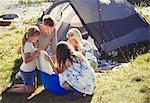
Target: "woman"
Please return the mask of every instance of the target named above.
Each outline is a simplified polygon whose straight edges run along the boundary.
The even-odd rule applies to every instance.
[[[75,50],[80,52],[87,58],[94,70],[96,70],[97,66],[97,58],[94,56],[93,52],[93,48],[92,47],[87,40],[83,39],[82,36],[81,32],[77,29],[75,28],[70,29],[67,33],[67,37],[69,41],[74,48]]]
[[[44,72],[41,72],[41,76],[43,84],[45,88],[46,89],[52,92],[57,95],[62,95],[67,93],[71,91],[69,90],[72,88],[81,93],[92,95],[95,87],[95,82],[96,78],[94,70],[92,68],[85,57],[80,53],[79,52],[75,52],[73,48],[66,42],[62,42],[58,43],[56,51],[57,64],[57,68],[54,67],[52,59],[46,56],[45,57],[45,58],[52,66],[55,73],[55,74],[50,75]]]

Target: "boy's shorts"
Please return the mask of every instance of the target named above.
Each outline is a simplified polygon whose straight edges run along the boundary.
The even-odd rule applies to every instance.
[[[29,86],[34,86],[35,77],[36,73],[36,70],[29,72],[25,72],[21,70],[20,71],[22,80],[23,80],[24,85]]]

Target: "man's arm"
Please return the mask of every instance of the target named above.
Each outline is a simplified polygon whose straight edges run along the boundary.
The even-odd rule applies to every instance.
[[[51,47],[53,58],[52,58],[54,62],[56,59],[56,49],[58,41],[57,39],[57,35],[55,33],[51,41]]]

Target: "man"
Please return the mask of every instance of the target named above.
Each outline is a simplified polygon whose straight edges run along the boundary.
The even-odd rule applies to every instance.
[[[55,61],[56,57],[56,53],[57,39],[57,35],[55,33],[55,26],[54,19],[53,21],[49,15],[45,15],[43,18],[43,23],[38,25],[39,29],[41,30],[41,34],[39,40],[35,43],[34,43],[37,48],[41,48],[41,49],[46,51],[47,52],[49,56],[51,56],[54,61]]]
[[[45,50],[55,63],[56,59],[56,55],[57,39],[57,34],[55,32],[55,23],[53,19],[52,21],[52,19],[49,15],[45,15],[43,18],[43,22],[42,24],[38,24],[38,26],[41,32],[40,36],[38,41],[34,42],[34,46],[38,49]],[[40,69],[38,70],[42,69],[40,63],[40,59],[38,56],[37,61],[37,69]],[[38,74],[40,73],[38,71],[37,73],[37,77],[35,81],[38,82],[42,83],[41,82],[41,81]],[[36,87],[39,87],[37,86],[38,84],[37,82],[36,85],[37,83]]]

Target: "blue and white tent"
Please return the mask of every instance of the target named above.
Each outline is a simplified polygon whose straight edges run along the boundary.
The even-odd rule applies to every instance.
[[[46,10],[43,14],[39,20],[42,20],[42,18],[44,14],[48,14],[53,18],[58,21],[62,22],[59,27],[58,34],[58,39],[60,40],[64,40],[66,36],[64,36],[69,28],[73,27],[77,27],[79,28],[84,27],[84,28],[93,39],[95,44],[98,49],[103,51],[105,52],[109,52],[116,49],[120,48],[124,46],[145,41],[149,41],[150,39],[150,28],[149,24],[145,21],[145,19],[136,12],[134,8],[128,1],[124,0],[54,0],[53,4],[48,8]],[[81,22],[81,25],[78,25],[78,22]]]

